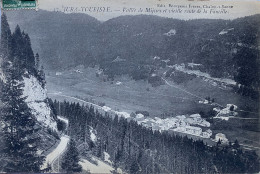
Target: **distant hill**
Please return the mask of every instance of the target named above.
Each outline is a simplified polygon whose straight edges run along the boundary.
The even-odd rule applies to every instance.
[[[101,23],[94,18],[84,14],[69,14],[50,12],[39,10],[38,12],[34,11],[23,11],[7,12],[8,20],[10,24],[11,28],[13,28],[18,24],[28,33],[30,34],[33,49],[35,53],[38,52],[40,56],[46,69],[61,69],[65,67],[89,62],[90,54],[92,47],[93,43],[97,41],[97,34],[96,32],[98,27]]]
[[[256,15],[232,20],[208,19],[187,20],[187,21],[161,17],[144,15],[130,16],[122,16],[114,18],[102,23],[86,14],[68,14],[43,11],[41,10],[37,12],[29,11],[9,12],[7,13],[11,26],[18,24],[30,34],[34,47],[34,51],[39,53],[46,69],[64,69],[81,64],[86,65],[98,64],[108,75],[113,76],[117,74],[130,74],[133,76],[141,76],[145,78],[143,74],[152,71],[153,67],[153,58],[158,57],[162,60],[168,60],[168,64],[185,63],[191,62],[205,64],[205,71],[216,77],[233,77],[236,71],[236,63],[234,57],[238,50],[244,47],[257,50],[257,37],[259,33],[260,19],[260,15]],[[122,62],[112,62],[117,58],[126,60]]]

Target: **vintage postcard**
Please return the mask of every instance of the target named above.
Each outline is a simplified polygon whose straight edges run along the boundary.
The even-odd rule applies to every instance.
[[[158,174],[175,173],[179,174],[212,173],[260,173],[260,124],[259,120],[260,62],[260,1],[203,1],[133,0],[129,1],[107,0],[2,0],[0,62],[0,173],[107,173]]]

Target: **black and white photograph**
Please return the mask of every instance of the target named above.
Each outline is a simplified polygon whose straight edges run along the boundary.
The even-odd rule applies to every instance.
[[[260,2],[254,1],[245,2],[142,0],[137,1],[97,0],[86,1],[82,0],[38,0],[36,9],[10,9],[1,11],[0,80],[0,173],[59,173],[114,174],[162,174],[233,173],[260,173],[260,168],[260,102]]]

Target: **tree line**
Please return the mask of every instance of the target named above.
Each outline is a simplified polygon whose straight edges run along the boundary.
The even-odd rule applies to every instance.
[[[1,18],[1,42],[0,53],[2,76],[0,86],[0,97],[1,101],[0,114],[1,129],[0,134],[1,138],[0,155],[0,172],[41,172],[40,168],[44,161],[44,156],[38,153],[38,148],[41,141],[39,134],[40,127],[35,117],[25,101],[27,99],[23,95],[23,89],[24,85],[23,78],[26,76],[33,75],[38,78],[42,85],[45,86],[45,79],[43,70],[39,70],[39,55],[33,53],[29,36],[21,30],[18,25],[12,34],[5,14],[3,14]]]
[[[68,118],[69,122],[69,127],[68,131],[71,137],[76,140],[76,145],[86,144],[85,148],[81,149],[81,155],[86,157],[86,154],[91,153],[100,158],[104,158],[104,151],[109,154],[115,169],[119,167],[130,173],[218,173],[253,173],[259,171],[259,158],[254,151],[243,151],[237,141],[228,145],[220,145],[220,142],[215,146],[209,146],[200,140],[196,141],[185,136],[184,137],[165,132],[161,132],[146,128],[132,120],[127,120],[122,117],[106,115],[102,114],[95,110],[93,106],[82,106],[77,103],[61,102],[54,101],[54,107],[58,115]],[[93,142],[90,137],[90,128],[96,131],[97,140]]]

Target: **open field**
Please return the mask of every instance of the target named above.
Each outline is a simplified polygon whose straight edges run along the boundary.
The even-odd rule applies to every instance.
[[[116,111],[118,111],[130,113],[138,111],[148,111],[151,117],[160,116],[164,114],[167,116],[175,116],[185,114],[194,114],[202,111],[206,113],[214,108],[214,106],[206,104],[199,103],[199,100],[209,97],[214,98],[217,103],[223,106],[227,104],[232,104],[237,105],[240,110],[250,111],[252,112],[239,112],[239,116],[242,117],[258,118],[257,110],[258,106],[256,102],[248,98],[243,97],[233,92],[231,88],[228,87],[224,89],[213,85],[205,81],[201,78],[195,78],[189,81],[180,84],[176,84],[167,79],[170,85],[166,84],[157,87],[153,87],[145,80],[135,81],[127,76],[116,77],[113,81],[103,81],[101,77],[96,77],[97,68],[88,68],[84,69],[80,69],[79,71],[73,70],[61,72],[59,75],[55,75],[56,72],[48,72],[46,78],[49,97],[62,101],[65,100],[73,102],[80,102],[80,100],[74,100],[76,98],[103,106],[103,105],[107,106]],[[223,133],[232,141],[238,139],[240,143],[258,148],[260,145],[256,142],[260,140],[258,134],[259,129],[258,125],[259,125],[258,119],[248,121],[236,119],[231,119],[228,121],[222,121],[216,120],[210,129],[213,131],[213,136],[217,133]],[[66,96],[76,97],[75,98],[65,97]]]
[[[115,79],[114,83],[112,85],[110,81],[104,82],[100,79],[95,76],[95,72],[92,68],[92,72],[89,70],[83,74],[68,74],[59,76],[51,77],[47,77],[48,85],[48,92],[61,92],[64,94],[69,94],[72,96],[80,96],[80,98],[90,100],[95,103],[99,103],[104,102],[106,106],[110,107],[115,110],[119,109],[121,111],[130,112],[128,113],[134,112],[138,110],[147,111],[153,116],[161,115],[159,114],[164,113],[173,113],[174,115],[178,114],[187,113],[192,113],[196,111],[195,108],[204,107],[203,105],[197,104],[194,100],[196,99],[192,96],[188,96],[184,93],[178,91],[174,91],[166,86],[161,86],[154,88],[151,85],[144,81],[138,81],[136,82],[128,77],[123,77]],[[114,84],[118,81],[122,83],[119,85]],[[149,88],[149,91],[146,90]]]
[[[47,81],[47,88],[49,93],[60,92],[64,94],[68,94],[71,96],[77,96],[82,99],[92,101],[97,104],[99,103],[103,103],[107,106],[115,110],[125,111],[130,113],[139,110],[148,111],[151,116],[157,116],[163,113],[169,113],[173,115],[184,114],[190,114],[198,112],[205,109],[210,110],[212,106],[198,103],[201,99],[177,89],[167,85],[164,85],[153,87],[146,81],[135,81],[126,76],[120,77],[116,77],[113,82],[109,81],[104,82],[101,78],[96,77],[95,73],[96,69],[92,68],[86,68],[88,69],[82,70],[78,73],[74,71],[68,71],[64,72],[60,75],[55,75],[55,72],[49,72],[50,75],[46,77]],[[215,98],[216,102],[224,106],[229,103],[236,104],[239,108],[244,109],[247,107],[257,108],[252,100],[251,102],[250,100],[233,93],[228,89],[223,90],[216,86],[213,86],[199,78],[196,78],[183,84],[177,85],[175,84],[178,88],[185,89],[191,93],[203,98],[210,96],[211,98]],[[115,84],[118,82],[122,82],[119,84]]]

